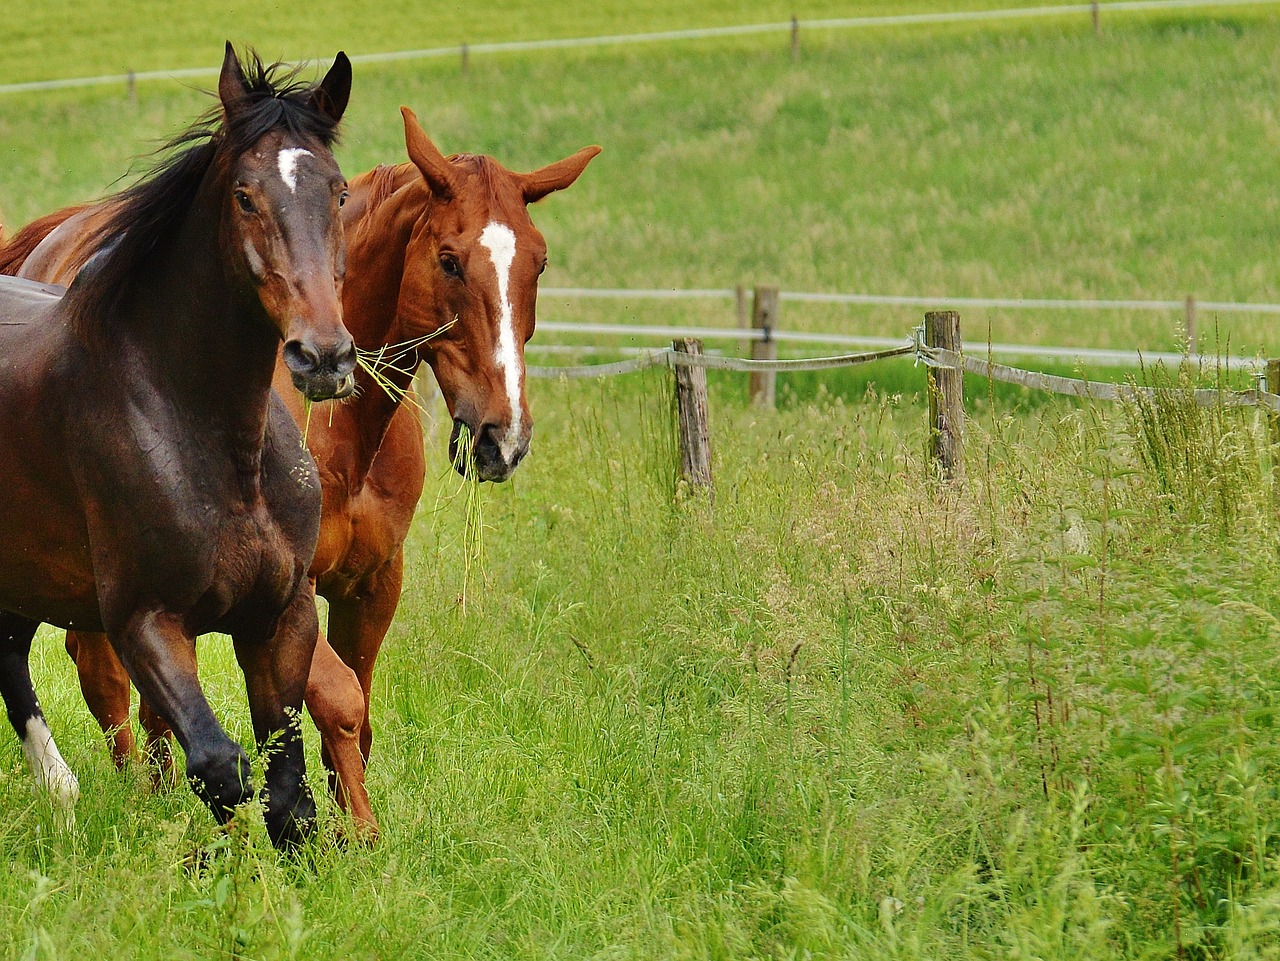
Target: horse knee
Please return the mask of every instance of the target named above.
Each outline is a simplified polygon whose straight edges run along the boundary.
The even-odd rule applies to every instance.
[[[306,705],[323,739],[346,740],[358,737],[365,722],[365,702],[363,692],[355,673],[343,665],[342,669],[330,671],[322,681],[309,683],[306,695]]]
[[[253,791],[250,781],[250,765],[248,757],[242,748],[232,741],[224,747],[204,752],[194,751],[188,755],[187,776],[194,792],[210,809],[218,821],[224,823],[230,818],[236,807],[252,797]]]

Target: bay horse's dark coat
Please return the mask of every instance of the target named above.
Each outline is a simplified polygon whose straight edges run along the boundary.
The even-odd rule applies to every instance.
[[[251,795],[245,752],[224,733],[201,691],[195,668],[194,638],[214,630],[230,633],[245,676],[256,740],[270,747],[267,763],[267,826],[276,844],[294,843],[310,828],[316,810],[305,781],[298,719],[317,630],[314,598],[306,575],[318,534],[320,494],[316,470],[292,419],[270,386],[281,338],[295,355],[294,382],[318,398],[349,390],[355,350],[342,323],[339,296],[344,254],[337,213],[346,189],[329,149],[349,94],[351,66],[341,53],[320,86],[278,84],[255,59],[246,71],[228,45],[219,86],[220,106],[214,119],[180,138],[186,148],[116,200],[114,216],[100,229],[99,249],[62,298],[9,278],[0,279],[0,525],[0,692],[38,777],[73,801],[76,784],[48,736],[26,665],[38,623],[106,632],[138,689],[173,728],[187,755],[187,773],[196,791],[220,820]]]

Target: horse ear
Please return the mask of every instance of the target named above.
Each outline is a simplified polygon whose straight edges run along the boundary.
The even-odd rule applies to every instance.
[[[523,191],[525,204],[536,202],[552,192],[564,189],[572,185],[585,169],[588,163],[603,150],[598,146],[588,146],[569,157],[529,173],[516,175],[517,182]]]
[[[348,104],[352,81],[352,68],[351,63],[345,52],[339,51],[333,64],[311,96],[311,103],[314,108],[330,117],[336,123],[340,121]]]
[[[404,122],[406,147],[410,159],[419,170],[433,193],[445,201],[455,193],[455,177],[452,166],[431,141],[422,129],[415,114],[407,106],[402,106],[401,111]]]
[[[240,63],[229,40],[225,47],[225,53],[218,84],[219,97],[225,111],[230,109],[233,104],[247,95],[247,83]]]

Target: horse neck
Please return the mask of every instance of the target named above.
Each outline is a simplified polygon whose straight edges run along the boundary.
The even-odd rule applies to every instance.
[[[362,365],[357,371],[357,398],[339,405],[334,417],[334,428],[348,442],[331,445],[326,469],[346,475],[350,490],[360,489],[417,368],[416,349],[404,357],[399,346],[410,340],[397,313],[406,252],[416,222],[430,211],[431,199],[412,164],[362,174],[351,183],[353,213],[344,218],[347,247],[347,275],[343,295],[344,320],[358,348],[391,363],[379,371],[387,387],[377,381]],[[380,200],[366,195],[381,188],[391,193]]]
[[[135,283],[120,306],[129,319],[116,332],[143,356],[153,379],[163,384],[170,404],[226,437],[229,448],[241,448],[254,464],[260,453],[265,427],[272,374],[280,338],[251,285],[234,277],[221,256],[220,223],[198,196],[173,242],[160,245],[143,263],[137,274],[147,280]]]

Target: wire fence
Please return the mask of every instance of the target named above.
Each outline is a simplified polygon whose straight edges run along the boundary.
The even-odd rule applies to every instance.
[[[687,353],[668,348],[652,350],[627,360],[602,364],[554,366],[527,366],[526,371],[529,377],[581,379],[617,376],[657,367],[688,367],[752,373],[811,371],[850,367],[906,355],[931,368],[958,370],[983,377],[1049,393],[1096,401],[1131,402],[1139,397],[1155,398],[1163,394],[1187,392],[1180,388],[1159,388],[1067,377],[1003,365],[959,352],[925,344],[923,340],[923,328],[916,328],[909,343],[880,351],[822,357],[779,360],[762,360]],[[1280,395],[1266,390],[1260,374],[1258,387],[1246,390],[1203,388],[1190,390],[1190,396],[1198,406],[1220,405],[1231,407],[1262,406],[1280,414]]]
[[[845,305],[898,306],[933,308],[963,308],[1029,310],[1107,310],[1173,312],[1186,310],[1187,299],[1074,299],[1060,298],[924,296],[788,291],[782,290],[779,295],[783,301]],[[734,300],[739,291],[729,288],[675,289],[653,288],[547,288],[539,290],[543,297],[571,299],[648,300],[713,299]],[[1194,298],[1195,309],[1213,312],[1264,315],[1280,315],[1280,303],[1217,301]]]
[[[1107,3],[1087,3],[965,11],[938,11],[922,13],[825,19],[793,19],[789,21],[596,36],[454,45],[355,55],[350,58],[356,65],[460,57],[464,64],[473,55],[586,48],[733,37],[790,32],[794,48],[800,31],[832,31],[1044,18],[1058,18],[1088,15],[1095,18],[1127,13],[1275,6],[1280,0],[1121,0]],[[195,79],[216,76],[218,69],[201,67],[145,71],[0,84],[0,95],[119,85],[132,87],[139,82]]]
[[[817,345],[851,348],[890,348],[902,342],[900,338],[755,328],[732,328],[689,325],[662,325],[587,323],[538,320],[538,330],[542,333],[629,338],[695,338],[706,341],[758,342],[766,341],[802,346]],[[1176,364],[1186,360],[1198,366],[1217,367],[1233,370],[1253,370],[1263,363],[1259,358],[1227,355],[1219,356],[1194,352],[1146,351],[994,342],[983,346],[984,351],[993,355],[1101,367],[1135,367],[1147,363]],[[528,349],[569,353],[576,349],[588,353],[604,352],[631,353],[645,349],[621,346],[610,348],[595,343],[576,346],[565,344],[530,344]]]

